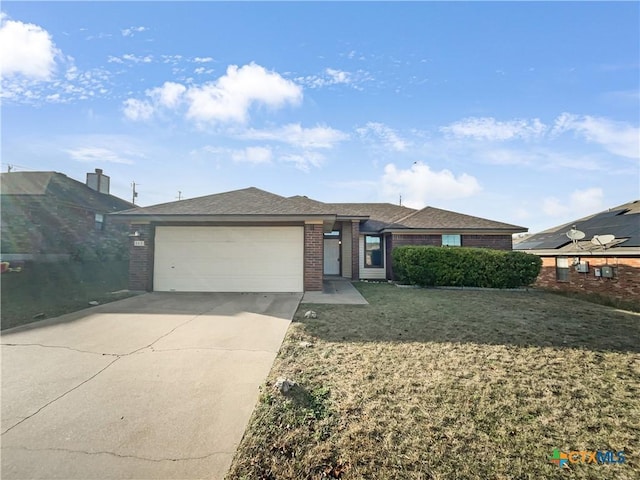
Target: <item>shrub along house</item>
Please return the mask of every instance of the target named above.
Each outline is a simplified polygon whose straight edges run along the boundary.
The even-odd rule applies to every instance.
[[[420,210],[384,203],[324,203],[302,196],[284,197],[252,187],[239,190],[119,212],[111,217],[129,223],[130,249],[130,288],[135,290],[178,291],[210,291],[297,292],[322,290],[323,275],[334,275],[352,279],[393,279],[391,252],[398,245],[472,246],[508,250],[512,249],[512,234],[527,231],[522,227],[429,207]]]
[[[57,172],[10,172],[1,174],[1,255],[3,261],[45,260],[65,260],[81,252],[93,252],[110,242],[120,242],[124,248],[128,248],[126,237],[121,225],[107,225],[107,214],[131,208],[133,204],[109,194],[109,178],[99,169],[95,169],[95,173],[88,173],[85,184]]]
[[[514,249],[538,255],[542,258],[543,266],[535,285],[555,290],[594,294],[613,299],[632,302],[640,306],[640,200],[636,200],[535,234],[514,245]]]

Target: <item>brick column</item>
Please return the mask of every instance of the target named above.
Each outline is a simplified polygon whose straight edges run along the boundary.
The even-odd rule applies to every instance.
[[[360,223],[356,220],[352,220],[351,229],[352,253],[352,277],[351,275],[352,280],[359,280],[359,259],[360,255],[359,248],[359,227]]]
[[[323,227],[322,223],[305,223],[304,228],[304,291],[323,291]]]
[[[130,251],[129,262],[129,289],[137,291],[152,291],[153,265],[153,251],[154,241],[153,236],[154,228],[149,224],[132,224],[129,229],[130,235],[138,232],[139,236],[130,236],[130,243],[129,247]],[[143,246],[135,245],[136,240],[138,242],[144,242]]]

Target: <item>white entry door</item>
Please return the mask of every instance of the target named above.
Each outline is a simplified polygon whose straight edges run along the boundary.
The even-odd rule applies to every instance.
[[[340,258],[340,241],[337,239],[324,239],[324,266],[323,273],[326,275],[340,275],[340,266],[339,262]]]

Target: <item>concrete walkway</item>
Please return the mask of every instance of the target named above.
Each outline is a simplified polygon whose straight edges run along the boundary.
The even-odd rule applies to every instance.
[[[2,332],[2,479],[222,479],[226,473],[257,401],[260,386],[267,377],[302,294],[178,294],[152,293]]]
[[[325,277],[323,281],[323,292],[305,292],[301,303],[330,304],[343,304],[360,305],[369,304],[353,285],[349,279],[338,277]]]

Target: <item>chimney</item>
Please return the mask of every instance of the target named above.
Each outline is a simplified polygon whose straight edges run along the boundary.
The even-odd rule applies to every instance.
[[[110,189],[110,177],[103,174],[103,169],[96,168],[94,173],[87,173],[86,180],[86,185],[90,188],[101,193],[108,194]]]

